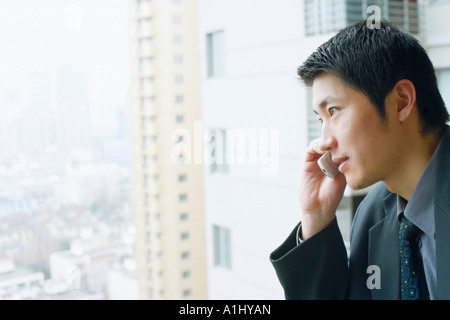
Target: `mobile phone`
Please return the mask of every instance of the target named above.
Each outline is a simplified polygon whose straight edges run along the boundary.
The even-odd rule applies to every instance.
[[[339,167],[340,166],[332,161],[331,153],[327,152],[318,160],[318,165],[325,175],[332,179],[335,177],[340,173],[338,169]]]

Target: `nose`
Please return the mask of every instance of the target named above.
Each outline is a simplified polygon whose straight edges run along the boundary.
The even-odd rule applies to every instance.
[[[328,151],[331,149],[335,149],[337,146],[337,141],[334,135],[325,128],[325,123],[322,128],[322,134],[321,138],[319,142],[319,149],[322,151]]]

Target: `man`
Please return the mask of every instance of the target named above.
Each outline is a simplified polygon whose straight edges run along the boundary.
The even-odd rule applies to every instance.
[[[446,129],[449,116],[439,92],[433,67],[425,51],[414,37],[385,22],[377,29],[370,29],[362,22],[344,29],[317,49],[298,70],[301,79],[313,88],[313,107],[322,123],[321,138],[312,142],[306,151],[299,179],[298,191],[302,218],[285,242],[269,256],[288,299],[450,299],[450,130]],[[347,184],[354,189],[364,188],[377,183],[358,208],[352,226],[349,258],[334,216]],[[339,165],[340,174],[332,180],[322,173],[316,161],[327,151],[331,153],[333,161]],[[414,230],[410,239],[406,237],[409,230]]]

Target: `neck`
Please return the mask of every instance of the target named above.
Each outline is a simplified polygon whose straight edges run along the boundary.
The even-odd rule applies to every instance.
[[[389,190],[394,193],[399,195],[406,200],[409,201],[413,192],[417,185],[433,155],[440,141],[442,135],[438,132],[434,132],[423,135],[421,132],[417,132],[416,136],[404,143],[407,148],[403,148],[400,155],[404,161],[397,161],[398,165],[393,167],[392,174],[384,181]]]

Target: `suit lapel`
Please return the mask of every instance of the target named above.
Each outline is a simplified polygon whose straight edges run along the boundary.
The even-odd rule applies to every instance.
[[[450,300],[450,219],[446,212],[435,203],[435,213],[436,235],[436,264],[437,286],[437,299]]]
[[[399,299],[400,293],[400,284],[398,242],[398,224],[396,218],[396,194],[390,194],[383,200],[383,204],[386,216],[369,230],[369,250],[368,261],[369,265],[374,265],[379,266],[381,285],[381,289],[371,289],[372,298],[378,300],[394,300]]]
[[[438,161],[438,172],[436,180],[434,209],[435,213],[436,249],[436,264],[437,286],[437,298],[446,300],[450,299],[450,182],[450,129],[447,129],[442,141],[443,145],[443,151]]]

